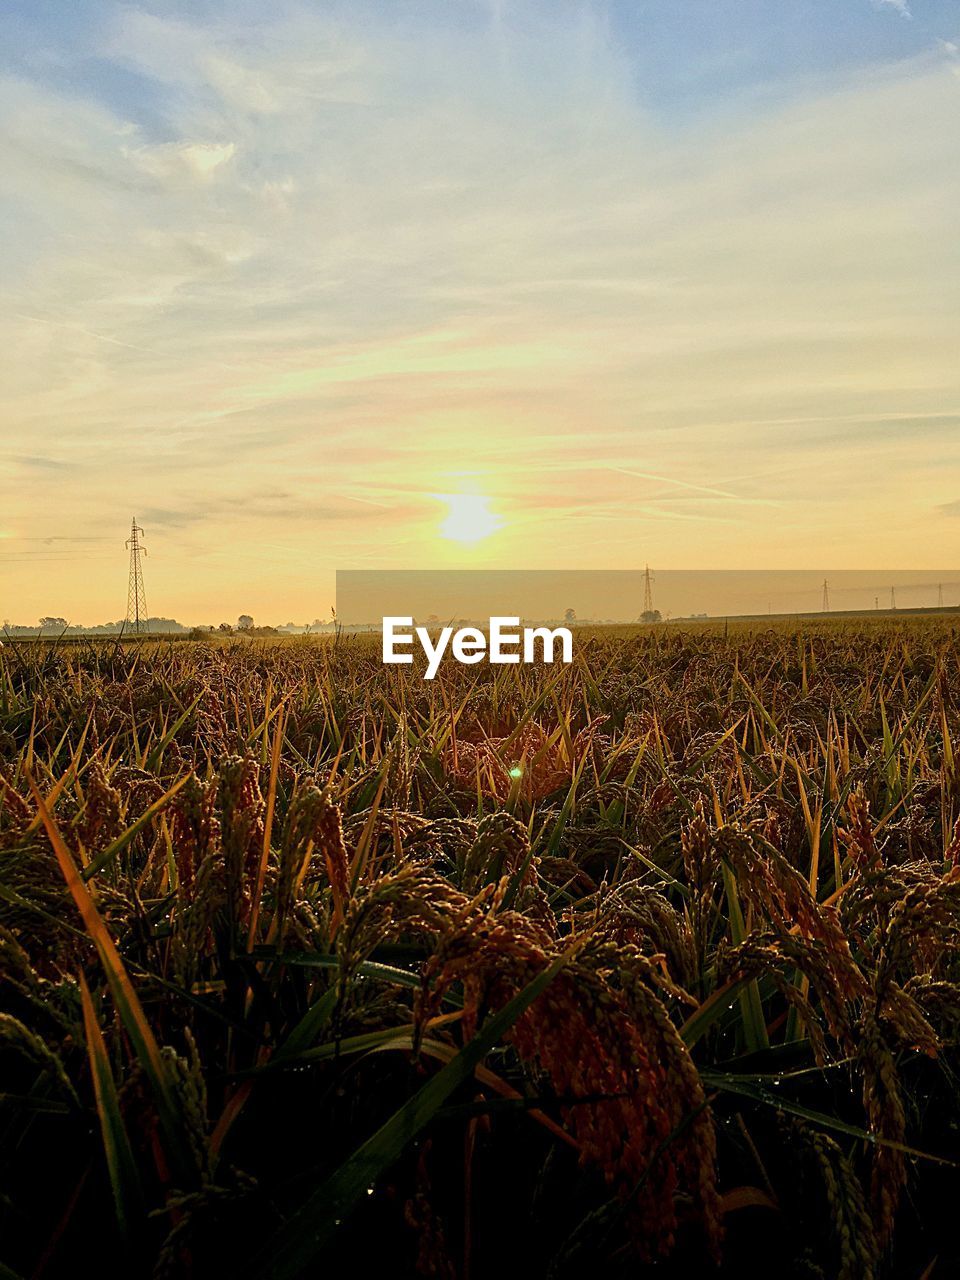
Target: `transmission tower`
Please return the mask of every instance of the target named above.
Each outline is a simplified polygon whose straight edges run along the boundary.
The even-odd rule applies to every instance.
[[[822,590],[822,612],[830,612],[828,588],[828,580],[824,578]]]
[[[894,611],[897,609],[896,596],[896,589],[893,585],[890,590],[890,609]]]
[[[938,608],[943,608],[944,604],[943,595],[943,588],[942,584],[938,584]]]
[[[126,621],[131,623],[136,634],[146,629],[148,617],[140,556],[147,553],[140,540],[143,530],[137,523],[134,516],[131,527],[131,534],[125,545],[130,550],[130,559]]]
[[[648,565],[645,570],[644,581],[644,601],[643,610],[644,614],[653,614],[652,578]]]

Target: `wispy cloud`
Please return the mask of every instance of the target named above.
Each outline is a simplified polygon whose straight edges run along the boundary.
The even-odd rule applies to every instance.
[[[5,184],[17,192],[0,249],[6,287],[0,327],[6,366],[1,425],[9,457],[29,450],[46,494],[41,507],[29,482],[5,495],[4,525],[35,537],[51,508],[82,537],[118,527],[118,566],[81,586],[66,575],[40,587],[25,571],[11,589],[40,608],[88,614],[123,589],[122,536],[134,509],[151,533],[151,601],[166,599],[162,611],[197,617],[212,589],[258,614],[287,613],[313,581],[354,560],[433,562],[439,513],[425,495],[473,484],[505,521],[496,546],[515,563],[637,558],[663,563],[828,562],[839,545],[851,561],[923,562],[931,545],[926,519],[946,517],[960,478],[960,444],[949,417],[960,412],[954,211],[960,204],[959,86],[949,49],[812,80],[778,105],[728,103],[691,124],[652,116],[629,55],[596,11],[573,5],[420,6],[400,18],[359,0],[347,11],[276,5],[255,19],[226,3],[185,18],[113,8],[76,61],[93,58],[149,89],[150,114],[43,74],[0,79]]]
[[[32,472],[64,472],[72,469],[71,464],[63,460],[47,456],[25,455],[8,455],[5,460],[14,466]]]
[[[874,3],[881,7],[886,7],[894,10],[906,19],[911,19],[913,16],[907,0],[874,0]]]

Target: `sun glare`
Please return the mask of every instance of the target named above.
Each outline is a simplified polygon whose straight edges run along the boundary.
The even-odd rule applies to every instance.
[[[472,545],[486,538],[503,526],[503,520],[489,509],[490,499],[481,495],[465,494],[435,495],[448,505],[448,511],[440,526],[439,532],[443,538],[463,544]]]

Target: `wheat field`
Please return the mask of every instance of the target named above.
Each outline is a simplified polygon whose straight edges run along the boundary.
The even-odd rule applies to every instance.
[[[0,1276],[61,1276],[88,1265],[103,1276],[377,1276],[628,1276],[937,1277],[957,1274],[960,1258],[950,1215],[960,1189],[957,1033],[960,1025],[960,631],[953,620],[856,620],[791,625],[652,627],[581,634],[570,667],[443,667],[435,681],[381,666],[378,649],[361,637],[274,642],[14,644],[0,658]]]

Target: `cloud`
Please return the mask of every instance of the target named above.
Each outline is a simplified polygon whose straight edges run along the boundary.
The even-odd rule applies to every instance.
[[[177,143],[131,148],[127,153],[134,164],[144,173],[166,183],[180,176],[204,182],[212,180],[219,168],[230,161],[236,152],[236,145],[232,142],[221,143],[195,142],[191,143]]]
[[[16,540],[21,543],[41,543],[45,546],[62,543],[71,543],[84,544],[98,542],[110,541],[110,539],[102,537],[59,535],[51,535],[40,537],[21,537]]]
[[[437,511],[421,496],[474,482],[506,523],[498,538],[516,564],[592,554],[694,564],[823,559],[921,561],[929,552],[923,517],[958,491],[960,448],[950,417],[960,412],[953,254],[960,189],[957,84],[948,50],[800,84],[780,105],[726,99],[690,123],[652,116],[628,55],[596,19],[572,20],[573,6],[495,6],[494,13],[424,4],[388,20],[381,5],[358,3],[350,12],[274,6],[253,24],[227,4],[208,22],[121,10],[107,24],[97,56],[143,86],[152,108],[63,89],[70,77],[0,80],[6,185],[17,192],[0,245],[6,299],[0,322],[6,369],[0,432],[44,458],[68,458],[85,482],[49,467],[43,487],[60,520],[90,537],[116,526],[122,544],[132,503],[151,532],[151,601],[186,618],[205,582],[263,616],[294,612],[305,583],[357,559],[431,563]],[[5,498],[4,522],[34,533],[46,516],[29,484]],[[72,613],[111,612],[116,582],[105,573],[83,586],[103,599],[56,606]],[[12,588],[30,597],[26,574]]]
[[[941,504],[936,508],[940,513],[949,517],[956,517],[960,518],[960,499]]]
[[[149,526],[159,527],[163,529],[182,529],[201,522],[210,518],[209,513],[198,504],[185,509],[177,509],[153,507],[148,507],[143,510],[139,518]]]
[[[52,457],[27,455],[10,455],[9,460],[12,464],[26,470],[36,472],[59,472],[72,470],[72,464]]]
[[[907,0],[874,0],[878,5],[888,7],[894,9],[902,17],[910,20],[913,16]]]
[[[305,522],[322,525],[331,522],[352,521],[382,524],[410,517],[414,507],[410,502],[384,502],[345,493],[321,493],[312,499],[301,492],[272,489],[251,488],[245,491],[212,498],[199,493],[175,495],[175,504],[165,507],[144,507],[140,517],[145,527],[169,531],[189,530],[196,526],[226,523],[230,526],[279,521],[284,525]]]

